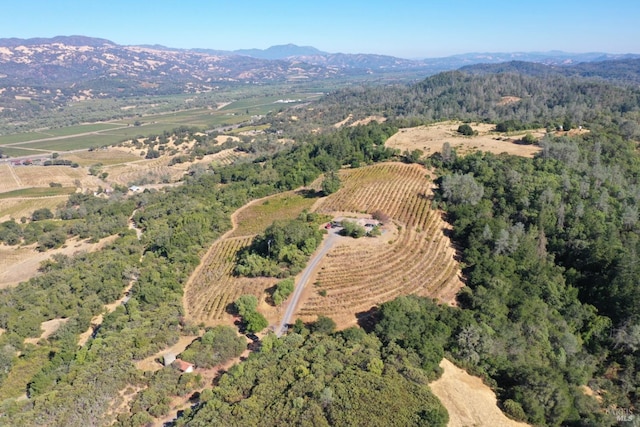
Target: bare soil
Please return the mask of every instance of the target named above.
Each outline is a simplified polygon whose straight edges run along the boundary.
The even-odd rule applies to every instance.
[[[39,338],[26,338],[24,342],[36,345],[41,339],[46,339],[59,329],[59,327],[68,321],[68,318],[57,318],[59,319],[54,319],[47,321],[41,323],[41,328],[43,331]]]
[[[525,427],[529,425],[507,418],[497,405],[497,400],[495,394],[491,388],[484,384],[481,378],[469,375],[466,371],[456,366],[447,359],[443,359],[439,365],[444,371],[442,377],[430,384],[431,389],[448,411],[449,415],[448,427],[485,426],[490,427]]]
[[[496,125],[481,123],[470,123],[471,127],[479,134],[475,136],[464,136],[456,131],[462,122],[442,122],[433,125],[402,129],[386,141],[388,147],[400,149],[401,151],[418,149],[423,151],[425,155],[431,155],[441,151],[444,143],[449,142],[459,155],[462,155],[477,151],[486,151],[498,154],[505,153],[526,157],[533,157],[541,148],[536,145],[527,145],[516,143],[529,132],[538,139],[543,137],[546,133],[546,129],[541,129],[512,134],[497,133],[492,131]]]
[[[335,128],[339,128],[343,126],[347,126],[351,127],[361,125],[365,125],[373,121],[377,121],[378,123],[382,123],[386,121],[386,118],[381,116],[370,116],[363,119],[357,120],[353,120],[353,115],[349,114],[347,118],[333,125]]]
[[[355,121],[351,124],[349,125],[351,126],[366,125],[373,121],[377,121],[378,123],[382,123],[386,121],[386,118],[382,116],[370,116],[363,119]]]

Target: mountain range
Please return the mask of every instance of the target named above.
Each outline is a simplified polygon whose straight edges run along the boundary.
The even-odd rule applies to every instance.
[[[271,47],[267,49],[247,49],[232,51],[204,49],[176,49],[158,45],[126,46],[104,39],[81,36],[60,36],[52,38],[19,39],[15,38],[0,39],[0,97],[3,101],[37,97],[52,94],[62,100],[98,97],[156,94],[195,93],[214,90],[218,86],[236,84],[266,84],[272,82],[294,82],[356,77],[383,76],[389,73],[410,75],[413,79],[474,64],[497,64],[516,60],[559,68],[581,63],[616,59],[627,60],[640,55],[612,55],[604,53],[573,54],[562,52],[504,53],[472,53],[441,58],[414,60],[382,55],[331,53],[321,51],[313,47],[290,44]]]

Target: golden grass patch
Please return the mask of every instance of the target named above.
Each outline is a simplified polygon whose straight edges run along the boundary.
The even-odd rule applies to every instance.
[[[4,199],[0,198],[0,222],[8,220],[12,218],[18,220],[23,217],[29,218],[34,211],[41,208],[47,208],[54,212],[59,205],[66,203],[68,196],[66,195],[61,195],[59,196],[32,198],[14,198]]]
[[[99,149],[91,151],[82,151],[61,155],[61,158],[74,162],[86,167],[99,163],[106,165],[120,164],[140,160],[140,157],[133,153],[118,149],[108,148],[110,149]]]
[[[446,409],[449,414],[449,420],[448,427],[481,426],[524,427],[529,425],[512,420],[504,415],[497,405],[497,399],[492,389],[483,382],[481,378],[469,374],[446,359],[443,359],[440,364],[444,374],[434,382],[430,383],[430,388]]]
[[[401,151],[418,149],[423,151],[425,155],[431,155],[442,150],[443,144],[447,142],[461,155],[477,151],[486,151],[498,154],[505,153],[526,157],[532,157],[542,149],[536,145],[525,145],[517,143],[526,133],[530,133],[537,138],[542,138],[547,131],[543,129],[507,134],[492,132],[496,125],[483,123],[470,123],[471,127],[479,134],[475,136],[464,136],[456,131],[462,122],[440,122],[432,125],[403,129],[388,139],[386,143],[388,147],[400,149]]]

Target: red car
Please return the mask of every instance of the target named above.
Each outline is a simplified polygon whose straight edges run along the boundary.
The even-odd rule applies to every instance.
[[[332,228],[332,224],[331,223],[327,223],[324,228],[326,229],[330,229]]]

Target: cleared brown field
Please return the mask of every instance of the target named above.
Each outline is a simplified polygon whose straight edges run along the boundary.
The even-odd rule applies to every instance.
[[[397,148],[402,151],[420,149],[427,155],[442,151],[443,143],[448,142],[461,155],[476,151],[486,151],[498,154],[503,152],[524,157],[533,157],[541,148],[536,145],[526,145],[515,143],[527,133],[531,133],[537,138],[543,137],[547,133],[545,129],[506,134],[492,132],[496,125],[481,123],[470,123],[471,127],[479,134],[475,136],[463,136],[456,131],[461,122],[442,122],[433,125],[402,129],[386,141],[386,146],[393,148]]]
[[[308,290],[298,309],[298,316],[307,319],[312,319],[319,315],[331,316],[342,327],[356,322],[356,313],[365,312],[373,307],[401,295],[413,294],[437,298],[442,302],[453,303],[455,295],[462,286],[459,267],[455,259],[456,253],[445,233],[449,226],[442,218],[442,212],[431,208],[431,197],[432,185],[426,170],[419,166],[396,163],[388,163],[342,172],[343,188],[320,203],[316,211],[323,213],[352,211],[371,213],[379,209],[389,215],[397,225],[397,231],[392,227],[385,232],[395,234],[383,245],[376,243],[377,239],[365,238],[334,247],[322,262],[314,279],[315,287]]]

